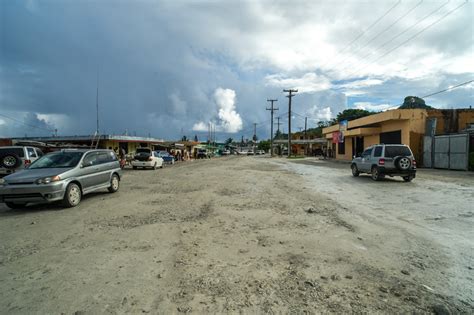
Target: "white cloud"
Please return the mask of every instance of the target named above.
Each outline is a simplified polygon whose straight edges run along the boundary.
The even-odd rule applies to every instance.
[[[338,86],[338,87],[350,89],[357,89],[364,88],[377,85],[380,85],[384,83],[384,81],[380,79],[365,79],[363,80],[358,80],[343,84]]]
[[[197,131],[207,131],[209,126],[209,125],[203,122],[198,122],[193,125],[192,130]]]
[[[243,125],[242,119],[239,113],[237,113],[235,104],[236,98],[236,94],[234,90],[230,89],[224,89],[219,87],[215,90],[214,95],[214,99],[219,109],[217,115],[217,119],[216,130],[222,132],[235,133],[241,130]],[[201,121],[193,125],[193,131],[206,131],[209,125]]]
[[[317,106],[313,106],[309,111],[310,116],[317,121],[329,121],[333,116],[333,114],[331,110],[331,107],[327,106],[328,107],[323,107],[321,108]]]
[[[266,85],[278,87],[283,88],[287,88],[298,89],[298,93],[305,93],[322,91],[331,88],[331,83],[327,78],[323,76],[319,76],[314,73],[307,73],[299,78],[292,78],[286,77],[282,74],[268,75],[265,77],[266,81]]]
[[[391,104],[376,104],[369,102],[356,102],[353,104],[356,109],[368,110],[369,111],[376,111],[376,112],[389,110],[394,109],[395,109],[399,106],[395,106]]]
[[[242,120],[240,114],[235,111],[235,103],[236,95],[235,90],[218,88],[215,92],[214,95],[215,100],[219,108],[218,116],[220,120],[220,126],[222,131],[232,133],[239,132],[242,128]]]

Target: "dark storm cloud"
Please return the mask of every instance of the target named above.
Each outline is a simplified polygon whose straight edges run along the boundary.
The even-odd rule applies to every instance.
[[[22,119],[36,117],[63,134],[87,134],[95,131],[95,113],[97,73],[99,77],[100,122],[102,132],[149,134],[164,138],[193,137],[195,132],[191,130],[195,123],[213,121],[219,118],[219,108],[214,98],[217,88],[234,90],[236,95],[236,111],[243,119],[243,129],[232,138],[251,137],[254,122],[268,121],[269,113],[265,110],[267,98],[279,98],[280,114],[287,110],[287,101],[282,92],[282,84],[269,84],[268,77],[294,82],[313,90],[298,95],[294,100],[295,111],[324,118],[348,107],[346,91],[336,84],[335,78],[330,75],[337,60],[334,55],[394,3],[373,5],[380,2],[301,2],[295,7],[287,1],[228,1],[222,2],[148,1],[0,1],[0,112]],[[356,101],[392,103],[409,93],[417,95],[455,84],[471,75],[462,66],[472,44],[464,38],[472,38],[472,13],[469,4],[455,16],[413,43],[401,52],[384,60],[382,66],[390,66],[383,75],[372,76],[383,83],[358,89],[356,98],[349,96],[349,105]],[[472,98],[466,97],[470,90],[464,89],[450,97],[442,95],[432,101],[441,106],[453,103],[466,105]],[[404,19],[390,31],[395,34],[440,3],[427,2],[420,6],[420,11]],[[2,118],[6,122],[0,125],[0,136],[24,135],[26,128]],[[376,33],[414,4],[403,2],[371,35]],[[349,49],[349,70],[365,52]],[[323,81],[330,90],[318,90],[317,85]],[[263,136],[269,134],[264,125],[258,127]],[[353,76],[370,79],[370,75],[357,73]],[[430,72],[425,69],[435,66],[442,68]],[[350,79],[342,71],[338,79]],[[375,42],[365,49],[377,48]]]

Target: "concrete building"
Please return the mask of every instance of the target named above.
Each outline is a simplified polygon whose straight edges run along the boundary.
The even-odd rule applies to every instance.
[[[380,143],[391,144],[404,144],[409,145],[417,160],[421,162],[423,154],[423,139],[428,125],[434,127],[433,131],[434,135],[457,133],[467,129],[472,124],[474,124],[474,109],[462,109],[442,110],[434,109],[430,110],[422,109],[397,109],[383,112],[349,121],[346,128],[338,124],[323,129],[323,135],[326,139],[328,144],[329,154],[336,159],[345,160],[351,160],[354,155],[359,155],[364,149],[371,145]],[[427,124],[427,122],[435,122],[431,124]]]
[[[17,143],[36,142],[59,147],[91,147],[98,139],[98,148],[109,149],[124,148],[127,153],[135,152],[138,147],[148,147],[153,149],[158,146],[164,143],[164,139],[160,139],[145,137],[113,135],[102,135],[95,140],[93,135],[85,135],[83,136],[71,136],[49,137],[36,137],[16,138],[12,139],[13,143]]]

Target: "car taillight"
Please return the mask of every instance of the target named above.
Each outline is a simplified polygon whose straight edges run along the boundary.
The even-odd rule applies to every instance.
[[[26,166],[30,164],[31,164],[31,160],[25,159],[24,162],[25,167]]]
[[[413,160],[413,166],[416,167],[416,160]]]
[[[378,164],[380,165],[384,165],[385,163],[385,159],[384,158],[380,158]]]

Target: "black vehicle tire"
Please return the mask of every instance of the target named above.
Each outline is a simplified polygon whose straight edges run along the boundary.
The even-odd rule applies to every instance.
[[[0,156],[0,166],[5,168],[8,169],[15,169],[21,165],[22,161],[20,157],[17,154],[13,153],[7,153]]]
[[[357,165],[356,164],[352,164],[351,166],[352,174],[354,177],[358,177],[360,174],[360,173],[357,168]]]
[[[82,198],[82,192],[80,188],[77,184],[73,183],[71,183],[67,186],[63,200],[63,205],[68,208],[74,207],[78,205],[80,202]]]
[[[137,166],[133,166],[133,169],[136,170],[137,168]]]
[[[371,177],[374,181],[378,181],[382,179],[384,177],[382,176],[381,175],[377,166],[373,166],[371,170]]]
[[[26,205],[26,203],[18,203],[6,202],[7,207],[11,208],[12,209],[21,209],[25,207]]]
[[[411,176],[404,176],[403,179],[405,182],[411,182],[414,178],[414,177],[410,175]]]
[[[111,178],[110,185],[108,188],[108,190],[110,193],[114,193],[118,191],[120,186],[120,180],[118,175],[117,174],[113,174]]]
[[[395,158],[394,163],[397,169],[403,171],[404,171],[408,170],[411,166],[412,163],[409,157],[405,156],[400,156]]]

